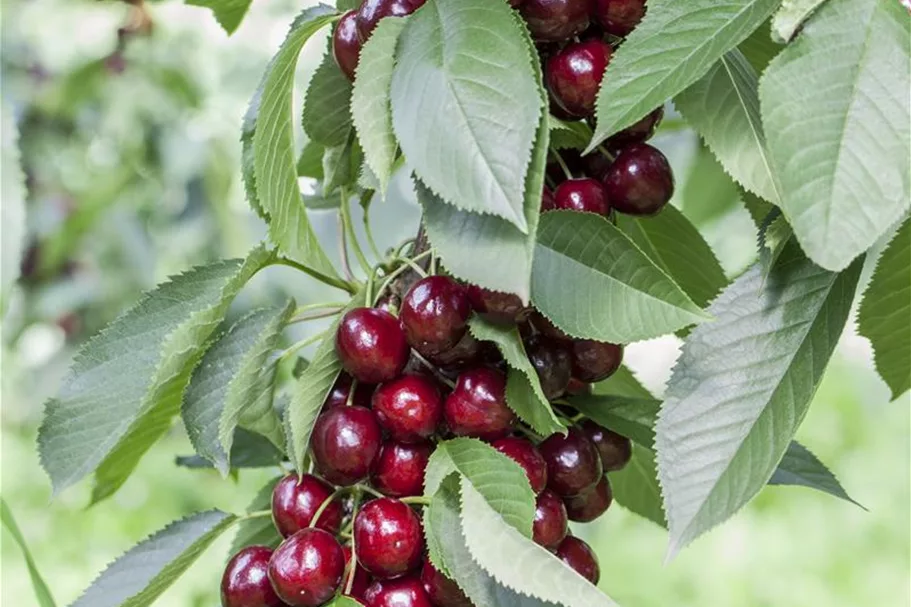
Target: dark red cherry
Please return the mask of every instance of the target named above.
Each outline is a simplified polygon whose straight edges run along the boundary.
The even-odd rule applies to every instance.
[[[646,141],[653,136],[664,115],[664,107],[660,106],[632,125],[608,138],[606,143],[609,148],[617,150],[633,143],[641,143]]]
[[[619,37],[624,37],[630,33],[642,19],[646,10],[646,0],[593,0],[593,9],[592,14],[596,20],[603,28],[606,33]]]
[[[551,490],[545,489],[537,498],[533,526],[533,540],[540,545],[550,550],[554,551],[568,533],[568,515],[562,499]]]
[[[559,558],[588,580],[593,584],[597,585],[600,578],[600,569],[596,555],[587,543],[580,539],[573,536],[567,536],[557,549],[556,553]]]
[[[448,277],[439,275],[423,278],[413,285],[403,300],[399,316],[409,344],[425,356],[437,354],[455,346],[467,332],[471,306],[465,287]]]
[[[657,149],[647,144],[641,143],[631,145],[622,149],[611,166],[604,181],[605,190],[613,208],[620,212],[633,215],[652,215],[660,211],[670,200],[674,191],[674,179],[670,165],[666,157]]]
[[[367,503],[357,515],[354,525],[354,537],[359,562],[370,573],[380,579],[393,578],[404,574],[420,565],[424,547],[421,522],[413,510],[406,504],[396,499],[388,498],[380,498]]]
[[[394,579],[374,581],[365,594],[365,607],[435,607],[424,589],[420,578],[417,574]]]
[[[536,370],[544,395],[550,400],[555,399],[564,394],[571,378],[572,366],[572,359],[570,347],[568,342],[548,337],[542,334],[538,334],[525,341],[525,349],[529,360]]]
[[[585,382],[595,383],[606,379],[616,372],[622,362],[623,354],[623,346],[606,342],[600,342],[592,340],[581,339],[572,341],[572,372],[573,376]]]
[[[405,444],[389,441],[384,443],[373,467],[371,474],[371,483],[377,490],[386,495],[394,497],[418,496],[423,494],[423,483],[425,470],[433,449],[431,443],[411,444]]]
[[[557,42],[569,39],[585,30],[589,24],[589,0],[525,0],[518,10],[526,23],[535,41],[549,42]]]
[[[576,522],[590,522],[598,518],[608,509],[612,502],[612,490],[608,479],[605,475],[597,484],[576,496],[565,498],[564,502],[569,519]]]
[[[349,80],[354,81],[356,68],[358,63],[361,43],[357,33],[356,24],[357,11],[352,10],[345,13],[339,21],[333,33],[332,44],[333,53],[336,63]]]
[[[546,487],[547,479],[547,465],[537,448],[527,439],[515,437],[507,437],[493,441],[492,445],[495,449],[518,463],[524,470],[534,493],[538,494]]]
[[[585,420],[580,426],[598,450],[602,463],[603,470],[607,472],[620,470],[630,461],[632,453],[632,447],[630,439],[608,429],[591,420]]]
[[[352,566],[355,567],[354,576],[350,591],[342,593],[346,596],[349,596],[358,600],[363,603],[366,601],[365,597],[366,591],[370,584],[370,576],[363,568],[359,566],[356,560],[352,563],[352,552],[351,547],[346,545],[343,549],[345,560],[345,573],[341,585],[344,590],[347,586]]]
[[[333,386],[324,403],[323,408],[328,409],[348,404],[348,399],[353,379],[348,373],[340,373]],[[353,397],[352,404],[370,408],[372,396],[375,386],[371,384],[358,383]]]
[[[577,495],[593,485],[601,479],[603,472],[600,456],[594,444],[579,427],[571,427],[566,436],[558,433],[553,434],[539,445],[539,449],[548,466],[548,487],[562,497]]]
[[[609,215],[610,207],[605,195],[603,187],[597,180],[589,178],[578,178],[567,180],[560,184],[554,192],[555,205],[557,209],[570,210],[593,213],[605,216]]]
[[[300,531],[285,540],[274,552],[269,562],[268,576],[277,595],[286,603],[294,607],[317,607],[332,598],[341,582],[345,567],[345,559],[342,548],[336,539],[326,531],[315,528],[308,528]]]
[[[518,296],[511,293],[503,293],[482,288],[475,285],[468,285],[468,293],[473,309],[489,321],[507,324],[518,322],[527,313],[527,309]]]
[[[228,562],[221,581],[221,601],[222,607],[282,607],[285,605],[276,594],[267,576],[269,561],[273,551],[269,548],[264,546],[251,546],[241,550]]]
[[[546,84],[554,100],[565,110],[578,118],[583,118],[592,114],[604,73],[611,58],[612,50],[610,46],[598,38],[569,44],[562,50],[548,59],[545,70]]]
[[[468,436],[490,440],[502,437],[508,433],[516,422],[515,413],[507,406],[505,397],[506,379],[502,373],[485,367],[478,367],[459,374],[455,388],[444,402],[444,417],[452,433],[458,436]]]
[[[425,0],[364,0],[358,9],[356,23],[358,36],[362,44],[366,42],[381,19],[387,17],[399,17],[408,15],[424,4]]]
[[[576,378],[571,378],[565,393],[572,396],[584,394],[592,394],[592,388],[591,384],[582,381]]]
[[[346,371],[359,381],[369,384],[391,380],[401,373],[408,361],[410,349],[397,319],[387,312],[373,308],[355,308],[344,315],[339,325],[336,336],[336,349],[342,364]]]
[[[382,434],[374,413],[368,409],[356,406],[335,408],[321,413],[317,419],[311,436],[311,447],[318,472],[332,484],[345,486],[352,485],[366,478],[380,447]]]
[[[472,607],[472,603],[455,582],[448,578],[433,566],[428,557],[425,557],[421,573],[421,581],[424,589],[433,605],[440,607]]]
[[[279,533],[284,537],[288,537],[300,530],[310,526],[313,516],[327,498],[333,494],[333,487],[313,475],[305,474],[301,477],[294,473],[286,476],[275,485],[272,495],[272,518]],[[322,512],[316,526],[333,534],[338,532],[343,515],[341,503],[333,500]]]
[[[548,318],[538,311],[536,309],[530,316],[531,322],[536,330],[546,336],[555,339],[567,340],[570,339],[568,335],[554,325]]]
[[[548,187],[544,186],[541,199],[540,212],[544,212],[556,209],[557,208],[553,193],[551,191]]]
[[[600,151],[596,150],[582,158],[585,174],[599,181],[603,181],[612,162],[612,158]]]
[[[373,394],[373,409],[381,426],[388,432],[393,439],[402,442],[420,442],[432,436],[442,418],[443,408],[441,395],[436,382],[428,376],[414,374],[402,376],[392,381],[382,384]]]

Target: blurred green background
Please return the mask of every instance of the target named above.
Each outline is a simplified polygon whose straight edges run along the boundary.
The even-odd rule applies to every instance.
[[[88,482],[51,499],[49,483],[37,460],[35,441],[43,401],[55,391],[76,347],[145,290],[170,274],[211,259],[242,254],[265,233],[263,224],[248,211],[239,177],[239,124],[249,97],[300,4],[279,0],[255,3],[239,31],[229,39],[206,10],[168,1],[149,4],[141,10],[121,2],[19,0],[4,2],[2,25],[2,84],[4,107],[20,129],[20,147],[28,185],[25,274],[5,305],[3,321],[0,486],[59,604],[69,604],[105,565],[137,541],[176,518],[210,506],[240,512],[258,488],[278,471],[242,471],[236,479],[174,467],[174,457],[191,452],[189,442],[179,426],[144,458],[135,474],[113,498],[87,511]],[[911,491],[909,394],[890,404],[887,389],[873,371],[868,343],[849,329],[844,336],[798,438],[831,467],[846,488],[868,511],[805,489],[768,488],[739,515],[664,565],[665,532],[617,507],[597,523],[576,530],[591,539],[601,559],[603,588],[624,606],[909,606]],[[670,156],[679,182],[675,202],[700,228],[733,277],[755,258],[755,231],[735,187],[689,131],[674,128],[673,116],[655,142]],[[179,606],[213,606],[229,537],[213,546],[157,604]],[[257,278],[236,302],[234,314],[259,301],[291,294],[301,303],[326,299],[327,289],[278,269]],[[373,222],[382,247],[412,235],[419,215],[401,178],[386,202],[375,206]],[[647,386],[659,393],[670,372],[680,342],[669,337],[629,347],[627,361]],[[0,604],[33,605],[34,600],[20,551],[3,530]],[[312,214],[327,251],[336,251],[335,216],[324,210]],[[301,56],[300,80],[303,84],[325,50],[324,42],[312,41]]]

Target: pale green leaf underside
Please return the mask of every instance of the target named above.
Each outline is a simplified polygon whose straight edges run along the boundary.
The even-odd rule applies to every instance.
[[[29,575],[38,603],[39,607],[55,607],[55,602],[48,587],[40,573],[24,538],[5,500],[0,497],[0,521],[13,538],[21,551],[27,567]]]
[[[783,0],[781,6],[775,14],[772,21],[772,34],[777,42],[786,43],[790,41],[803,23],[825,0]]]
[[[768,485],[780,485],[803,486],[823,492],[863,507],[848,495],[835,476],[815,455],[802,445],[796,442],[791,442],[784,456],[769,481]]]
[[[331,53],[326,53],[310,81],[305,98],[302,116],[302,124],[305,132],[310,139],[327,147],[339,146],[345,143],[352,125],[352,119],[350,108],[352,93],[352,84],[340,69]]]
[[[15,122],[14,113],[9,103],[5,99],[0,108],[0,135],[2,139],[0,146],[0,208],[0,223],[3,227],[2,250],[0,254],[0,303],[5,304],[8,291],[19,276],[21,260],[24,249],[26,230],[26,220],[25,199],[26,195],[25,176],[22,170],[20,160],[18,127]]]
[[[228,35],[234,33],[242,21],[248,10],[253,0],[187,0],[187,4],[203,7],[211,9],[216,19]]]
[[[622,469],[608,474],[614,500],[623,507],[663,527],[667,526],[663,510],[654,452],[636,442],[633,446],[631,461]]]
[[[911,207],[911,112],[908,14],[900,3],[877,0],[830,0],[815,12],[796,39],[771,62],[762,79],[759,91],[770,158],[780,186],[781,206],[806,254],[825,269],[841,270],[873,244]]]

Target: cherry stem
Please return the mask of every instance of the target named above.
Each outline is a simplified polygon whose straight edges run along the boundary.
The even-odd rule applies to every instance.
[[[606,156],[611,162],[614,162],[616,158],[617,157],[610,152],[602,145],[598,145],[596,149]]]
[[[363,223],[365,232],[369,246],[373,254],[378,260],[382,260],[384,257],[381,253],[374,239],[369,218],[369,204],[363,208]]]
[[[413,268],[405,263],[383,279],[384,281],[380,288],[375,294],[373,303],[369,301],[367,302],[374,306],[376,300],[378,300],[388,288],[392,281],[406,271]],[[432,251],[424,251],[410,260],[413,263],[432,254]],[[426,274],[421,269],[422,274],[426,276]],[[397,258],[401,260],[405,258]]]
[[[574,179],[573,178],[572,174],[564,160],[560,154],[555,150],[551,150],[557,162],[561,168],[565,175],[568,180]]]
[[[374,497],[381,498],[385,497],[383,494],[368,486],[369,485],[358,484],[354,486],[359,490],[359,491],[373,495]]]
[[[356,541],[353,532],[350,536],[351,544],[351,549],[350,568],[347,577],[344,594],[349,595],[352,591],[358,560],[357,562]],[[355,501],[352,513],[352,523],[357,516],[359,511],[361,494],[359,490],[355,497]]]
[[[283,265],[297,269],[325,284],[332,286],[345,291],[352,295],[357,292],[358,287],[353,280],[346,281],[330,276],[324,274],[297,262],[287,258],[278,258],[274,263],[279,265]]]
[[[334,500],[334,499],[350,490],[350,487],[339,487],[323,501],[315,513],[308,527],[312,528],[316,527],[320,518],[323,513]]]
[[[430,505],[431,501],[431,497],[419,496],[410,496],[406,497],[399,498],[402,503],[426,506]]]
[[[338,217],[339,251],[342,263],[343,272],[347,281],[352,281],[354,280],[349,258],[348,252],[346,231],[344,223],[344,218],[341,212]]]
[[[257,518],[262,518],[273,515],[271,509],[266,509],[268,510],[263,510],[251,512],[237,518],[238,521],[247,520]]]
[[[526,427],[521,424],[517,424],[515,429],[534,441],[540,442],[544,438],[532,430]]]
[[[446,385],[451,389],[455,389],[455,383],[439,371],[437,367],[431,363],[419,353],[415,350],[413,350],[412,355],[431,371],[438,380]]]
[[[351,218],[350,203],[349,197],[346,188],[341,188],[341,197],[340,214],[342,218],[343,224],[348,233],[352,247],[360,265],[365,274],[369,275],[371,271],[371,266],[367,260],[361,247],[354,229],[354,225]]]
[[[355,392],[358,384],[358,380],[353,377],[349,388],[349,392],[346,399],[346,407],[349,407],[353,405]]]

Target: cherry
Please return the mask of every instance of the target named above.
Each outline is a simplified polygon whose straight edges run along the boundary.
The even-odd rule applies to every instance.
[[[357,11],[352,10],[345,13],[339,21],[333,33],[332,42],[332,50],[336,63],[349,80],[354,81],[356,68],[358,63],[360,50],[362,45],[358,37],[356,26]]]
[[[472,607],[472,603],[457,584],[434,567],[429,558],[425,557],[420,577],[424,589],[433,605],[440,607]]]
[[[604,29],[606,33],[619,37],[624,37],[629,34],[642,19],[646,10],[646,0],[593,0],[593,16]]]
[[[409,344],[425,356],[439,353],[454,347],[467,332],[471,306],[465,287],[448,277],[436,275],[424,278],[413,285],[404,298],[399,316]]]
[[[540,208],[540,212],[544,212],[556,209],[557,208],[555,198],[554,200],[554,195],[548,187],[544,186],[542,193]]]
[[[576,378],[571,378],[566,390],[566,394],[576,396],[574,395],[591,394],[592,390],[591,384],[582,381]]]
[[[538,311],[536,309],[530,316],[531,322],[537,331],[550,338],[566,340],[571,339],[568,335],[554,325],[548,318]]]
[[[587,383],[593,383],[601,381],[611,376],[620,366],[623,356],[623,349],[621,345],[584,339],[572,341],[572,372],[573,376]]]
[[[560,497],[547,488],[537,498],[533,526],[533,540],[540,545],[550,550],[555,550],[568,533],[568,517],[566,507]]]
[[[547,465],[537,448],[527,439],[516,437],[506,437],[493,442],[492,446],[498,451],[518,463],[523,469],[535,494],[539,494],[546,487],[547,479]]]
[[[660,106],[632,125],[608,138],[607,143],[608,147],[612,149],[619,149],[629,144],[645,142],[653,136],[664,115],[664,107]]]
[[[365,569],[377,578],[386,579],[402,575],[415,568],[420,564],[424,547],[421,523],[418,517],[410,507],[397,499],[387,498],[379,498],[366,504],[357,516],[354,523],[354,538],[357,548],[358,560]]]
[[[341,546],[331,534],[321,529],[307,528],[296,533],[282,542],[272,555],[268,568],[268,576],[277,595],[284,601],[294,607],[317,607],[332,598],[342,579],[345,567],[345,557]]]
[[[432,447],[430,443],[416,444],[404,444],[390,441],[384,443],[371,471],[371,483],[377,490],[386,495],[395,497],[416,496],[423,494],[423,487],[424,473],[432,451]]]
[[[448,371],[458,370],[469,366],[473,366],[480,363],[484,355],[485,344],[474,338],[470,332],[465,334],[459,342],[452,348],[438,354],[427,357],[429,361],[438,367]]]
[[[352,485],[367,477],[373,462],[379,450],[381,441],[381,431],[375,415],[371,410],[356,406],[334,408],[319,415],[313,429],[311,440],[311,447],[316,466],[322,476],[335,485]]]
[[[587,155],[582,158],[582,163],[584,167],[584,174],[588,175],[602,182],[612,162],[612,158],[600,151],[596,151]]]
[[[548,487],[562,497],[577,495],[600,480],[603,470],[599,454],[594,444],[579,427],[571,427],[566,436],[555,432],[538,446],[548,466]]]
[[[660,211],[671,198],[674,191],[674,178],[667,158],[657,149],[647,144],[641,143],[630,145],[622,149],[611,166],[604,181],[605,190],[612,205],[617,211],[633,215],[651,215]]]
[[[352,566],[356,568],[354,574],[354,579],[349,592],[343,594],[364,602],[366,591],[370,584],[370,577],[363,567],[359,567],[356,559],[352,564],[352,551],[351,547],[346,545],[343,550],[345,561],[345,573],[341,584],[344,589],[347,584],[349,574]]]
[[[222,607],[283,607],[284,604],[274,591],[268,577],[268,564],[273,551],[269,548],[264,546],[251,546],[241,550],[227,563],[221,582],[221,601]]]
[[[346,313],[341,320],[336,335],[336,349],[342,364],[346,371],[359,381],[369,384],[391,380],[401,373],[408,361],[410,350],[404,334],[396,318],[385,311],[372,308],[356,308]]]
[[[293,473],[284,477],[275,485],[272,495],[272,517],[278,531],[283,537],[287,537],[309,526],[314,515],[326,499],[332,495],[334,488],[311,474],[304,474],[302,478]],[[333,501],[322,512],[316,526],[333,534],[338,532],[343,515],[341,503]]]
[[[598,450],[602,463],[603,470],[607,472],[620,470],[630,461],[632,453],[632,447],[630,439],[608,429],[591,420],[585,420],[580,426]]]
[[[515,413],[507,406],[505,397],[506,379],[502,373],[485,367],[476,367],[460,374],[453,392],[446,399],[444,405],[444,416],[451,432],[459,436],[468,436],[490,440],[506,435],[516,422]]]
[[[356,21],[357,33],[362,44],[366,42],[381,19],[387,17],[399,17],[408,15],[424,4],[425,0],[364,0],[358,9]]]
[[[545,69],[546,84],[554,100],[565,110],[578,118],[585,118],[593,113],[599,88],[612,54],[612,47],[599,39],[594,39],[569,44],[562,50],[548,59]]]
[[[564,500],[569,519],[576,522],[590,522],[598,518],[608,509],[612,502],[612,493],[610,483],[605,475],[599,482],[579,495],[570,497]]]
[[[567,342],[540,334],[532,337],[525,342],[525,349],[529,360],[537,372],[544,395],[550,400],[557,398],[565,392],[571,378],[572,366],[572,360],[571,351]]]
[[[567,536],[557,549],[556,554],[560,559],[593,584],[597,585],[600,578],[600,569],[596,555],[587,543],[580,539],[573,536]]]
[[[396,579],[388,580],[376,580],[365,592],[366,607],[434,607],[422,584],[421,580],[416,574]]]
[[[578,178],[567,180],[560,184],[554,192],[555,207],[561,209],[593,213],[605,216],[609,215],[610,207],[605,195],[603,186],[597,180],[589,178]]]
[[[468,293],[473,309],[487,320],[504,324],[513,324],[523,317],[527,309],[518,296],[514,294],[499,292],[482,288],[475,285],[468,285]]]
[[[589,24],[589,0],[525,0],[518,10],[524,19],[535,41],[556,42],[566,40],[585,30]]]
[[[348,373],[340,373],[331,390],[324,401],[323,408],[328,409],[348,404],[348,399],[353,381],[353,379]],[[369,408],[371,405],[371,399],[375,386],[370,384],[357,383],[351,404]]]
[[[442,417],[443,408],[440,392],[435,381],[426,375],[411,374],[402,376],[390,382],[382,384],[375,392],[373,398],[373,409],[381,426],[398,442],[419,442],[432,436]]]

